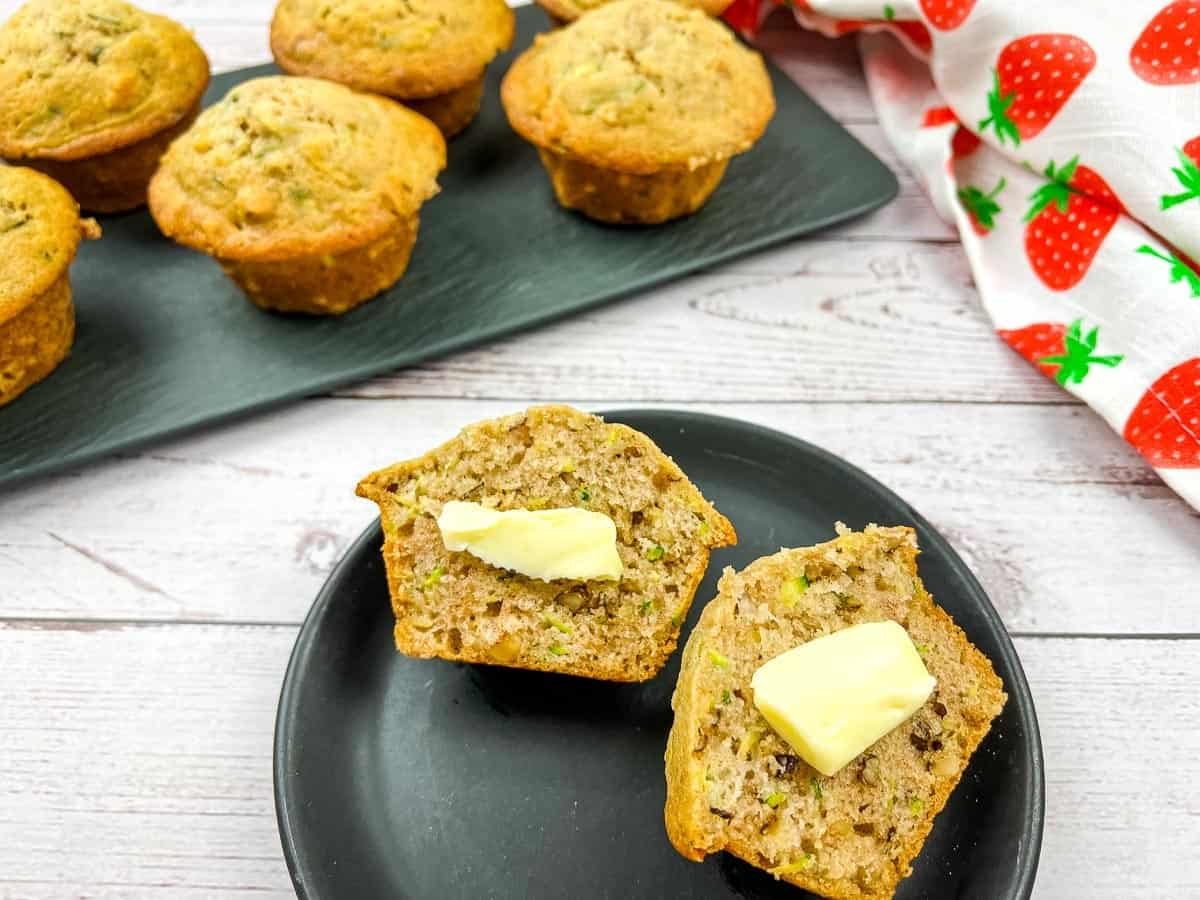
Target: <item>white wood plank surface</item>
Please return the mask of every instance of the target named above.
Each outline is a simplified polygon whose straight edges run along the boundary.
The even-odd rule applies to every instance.
[[[21,487],[0,498],[0,565],[23,576],[24,588],[1,605],[10,617],[299,622],[333,563],[373,516],[374,506],[353,496],[354,484],[369,471],[422,452],[468,422],[521,408],[516,402],[326,399],[308,403],[77,473]],[[1008,624],[1015,631],[1150,633],[1180,631],[1200,633],[1200,604],[1182,602],[1179,591],[1200,568],[1200,518],[1178,501],[1128,447],[1082,407],[956,404],[816,404],[696,404],[692,407],[757,422],[809,439],[855,462],[897,490],[949,537],[980,577]],[[1111,542],[1113,522],[1122,522],[1125,540]]]
[[[271,761],[273,710],[296,629],[175,627],[108,630],[101,626],[94,630],[0,629],[0,800],[0,898],[7,900],[82,898],[289,896],[289,884],[274,826]]]
[[[277,691],[296,629],[288,627],[152,626],[121,628],[0,628],[0,657],[7,672],[23,673],[0,682],[0,732],[8,746],[0,764],[0,897],[27,900],[142,897],[171,898],[290,896],[271,804],[270,748]],[[1200,641],[1020,639],[1016,644],[1035,687],[1047,759],[1048,811],[1038,897],[1177,900],[1200,893],[1200,859],[1180,850],[1200,846],[1200,800],[1196,797],[1194,760],[1200,755],[1200,701],[1194,688]],[[1153,685],[1154,703],[1147,703],[1147,684]]]
[[[965,258],[957,245],[827,239],[804,240],[574,317],[560,324],[387,376],[343,392],[348,396],[449,397],[550,399],[565,396],[599,400],[831,402],[973,401],[1070,403],[1074,401],[999,341],[977,298]]]
[[[1180,502],[1106,425],[1030,369],[994,337],[951,229],[939,220],[887,145],[867,96],[852,43],[798,33],[781,12],[761,41],[782,67],[898,173],[902,191],[890,207],[833,230],[509,340],[388,376],[280,411],[0,493],[0,899],[291,897],[275,831],[269,768],[274,707],[295,628],[338,556],[371,518],[371,507],[351,494],[357,478],[374,467],[422,451],[470,421],[541,401],[566,401],[590,408],[668,404],[745,418],[821,443],[889,484],[942,529],[976,571],[1014,634],[1038,703],[1046,750],[1049,812],[1037,899],[1200,897],[1199,699],[1200,632],[1200,516]],[[194,28],[218,72],[266,61],[271,0],[142,0]],[[0,20],[20,3],[0,0]]]

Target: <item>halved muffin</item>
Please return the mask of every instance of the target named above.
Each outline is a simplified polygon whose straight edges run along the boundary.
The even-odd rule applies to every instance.
[[[83,208],[97,213],[132,209],[145,203],[147,186],[163,152],[196,115],[209,78],[208,59],[187,30],[169,19],[145,12],[121,0],[29,0],[0,29],[0,158],[38,169],[65,185]]]
[[[454,439],[418,459],[396,464],[365,477],[356,492],[378,504],[385,538],[383,551],[394,615],[396,647],[405,654],[565,673],[612,681],[645,681],[657,674],[675,648],[681,626],[706,569],[710,550],[736,542],[733,526],[710,505],[675,464],[644,434],[568,407],[549,406],[469,426]],[[490,564],[466,551],[448,551],[437,521],[449,501],[475,502],[491,510],[585,509],[612,519],[623,572],[618,580],[538,579]]]
[[[363,94],[331,82],[305,78],[263,77],[235,86],[223,100],[205,111],[191,128],[171,146],[150,186],[150,211],[165,234],[183,244],[213,255],[254,304],[277,311],[316,314],[341,314],[394,285],[405,271],[416,239],[419,207],[437,192],[436,176],[445,166],[445,143],[439,130],[425,118],[386,98]]]
[[[725,570],[717,597],[707,605],[688,642],[672,704],[676,714],[666,753],[667,798],[664,817],[670,841],[683,856],[696,861],[722,849],[822,897],[854,899],[891,897],[899,881],[907,876],[938,815],[1006,700],[1003,685],[984,656],[926,592],[916,571],[917,544],[912,529],[869,527],[859,534],[840,527],[837,539],[811,548],[785,550],[757,560],[740,572]],[[766,662],[808,642],[862,623],[895,621],[904,628],[937,686],[919,710],[829,778],[813,768],[771,727],[756,706],[751,676]]]
[[[279,0],[271,26],[271,48],[278,65],[288,73],[324,78],[397,99],[434,121],[448,138],[460,132],[472,121],[480,108],[486,66],[513,42],[515,16],[503,0],[348,0],[334,4],[319,0]]]
[[[699,10],[665,0],[615,0],[551,35],[542,35],[514,63],[502,83],[502,101],[514,130],[537,147],[560,204],[609,223],[654,224],[696,212],[718,187],[731,157],[749,150],[765,130],[775,108],[772,86],[760,54],[742,45],[727,27]]]
[[[80,220],[78,205],[63,187],[45,175],[27,168],[0,166],[0,259],[5,260],[0,280],[0,407],[10,402],[51,373],[68,354],[74,338],[75,318],[68,270],[82,238],[99,238],[99,229],[92,220]]]

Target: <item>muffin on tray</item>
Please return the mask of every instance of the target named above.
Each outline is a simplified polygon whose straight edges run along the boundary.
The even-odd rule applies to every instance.
[[[99,238],[99,229],[91,219],[80,220],[78,204],[60,184],[29,168],[0,166],[0,258],[5,262],[0,277],[0,407],[8,403],[51,373],[67,355],[74,337],[75,321],[68,270],[82,238]]]
[[[555,24],[560,25],[568,24],[583,15],[612,1],[613,0],[535,0],[545,10]],[[696,7],[713,16],[720,16],[731,4],[732,0],[675,0],[687,5]]]
[[[480,108],[486,65],[513,42],[515,16],[503,0],[345,0],[336,4],[320,0],[279,0],[271,26],[271,47],[278,66],[292,74],[323,78],[397,99],[434,121],[448,138],[459,133],[472,121]]]
[[[180,243],[212,255],[255,304],[271,310],[317,314],[341,314],[392,286],[403,275],[416,239],[419,207],[438,192],[436,177],[445,166],[445,141],[431,121],[388,99],[360,93],[330,81],[275,76],[256,79],[236,86],[171,146],[150,186],[150,210],[163,232]]]
[[[760,54],[742,45],[727,27],[700,11],[665,0],[618,0],[591,12],[564,29],[540,37],[511,67],[502,86],[503,105],[516,132],[537,147],[561,205],[605,222],[655,224],[697,211],[716,189],[732,156],[747,151],[763,133],[776,108],[771,83]]]
[[[167,18],[145,12],[119,0],[29,0],[0,29],[0,158],[41,170],[65,185],[84,209],[101,213],[132,209],[145,203],[147,185],[167,145],[194,119],[209,78],[208,59],[187,30]]]
[[[390,466],[365,477],[356,492],[379,505],[384,541],[383,552],[395,621],[394,638],[398,651],[414,657],[432,657],[562,673],[613,681],[645,681],[657,674],[672,653],[712,550],[737,542],[733,527],[701,494],[676,464],[644,434],[566,406],[548,406],[471,425],[450,441],[419,458]],[[463,516],[477,531],[461,544]],[[446,524],[457,513],[458,529]]]

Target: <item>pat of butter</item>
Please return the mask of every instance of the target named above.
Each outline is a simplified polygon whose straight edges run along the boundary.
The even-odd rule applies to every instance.
[[[754,674],[751,681],[755,705],[770,725],[810,766],[830,777],[882,737],[909,719],[927,701],[936,684],[904,628],[892,620],[854,626],[805,643],[766,662]]]
[[[472,502],[451,501],[446,503],[437,521],[446,550],[465,551],[492,565],[512,570],[535,579],[617,580],[622,576],[623,568],[616,546],[616,526],[609,516],[576,508],[497,511]]]

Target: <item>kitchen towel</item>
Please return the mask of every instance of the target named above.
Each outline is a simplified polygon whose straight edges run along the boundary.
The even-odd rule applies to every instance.
[[[858,31],[866,79],[884,131],[943,217],[956,224],[985,307],[1003,341],[1105,418],[1189,504],[1200,510],[1200,267],[1200,109],[1200,0],[894,0],[735,0],[726,21],[751,37],[775,6],[788,5],[801,25],[832,37]]]

